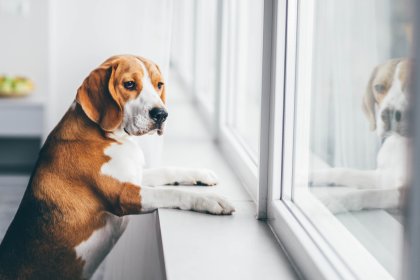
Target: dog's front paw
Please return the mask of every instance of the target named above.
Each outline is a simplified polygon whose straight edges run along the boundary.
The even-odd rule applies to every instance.
[[[198,196],[195,201],[192,208],[197,211],[202,212],[206,212],[217,215],[224,214],[230,214],[235,211],[235,207],[234,206],[230,201],[223,197],[215,194],[203,194],[199,196]]]
[[[207,169],[193,169],[190,175],[194,184],[212,186],[218,184],[218,178],[214,171]]]

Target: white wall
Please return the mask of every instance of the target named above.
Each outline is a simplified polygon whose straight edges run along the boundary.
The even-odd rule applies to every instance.
[[[52,19],[51,45],[52,51],[51,77],[52,81],[51,88],[53,109],[52,114],[54,124],[59,121],[74,99],[78,88],[90,72],[111,56],[125,53],[134,54],[146,57],[157,63],[161,68],[165,76],[167,76],[169,64],[169,57],[171,1],[167,0],[150,1],[122,0],[118,1],[108,0],[84,0],[64,1],[53,0],[51,13]]]
[[[37,111],[36,116],[42,119],[42,106],[38,103],[43,103],[48,97],[48,61],[49,57],[48,38],[48,14],[49,0],[26,1],[29,5],[29,12],[26,16],[7,12],[3,5],[0,5],[0,75],[24,76],[33,80],[35,85],[35,90],[30,98],[36,101],[37,105],[33,112]],[[6,112],[9,99],[3,103],[1,99],[2,107],[0,111],[10,119],[2,119],[2,133],[1,142],[2,148],[0,152],[0,163],[2,171],[8,173],[21,172],[25,173],[30,172],[36,161],[38,156],[39,144],[39,140],[29,139],[21,139],[17,141],[13,138],[3,136],[15,136],[16,131],[23,132],[25,135],[28,130],[20,125],[23,123],[29,124],[32,133],[31,137],[36,137],[38,133],[44,130],[43,122],[37,119],[33,119],[27,123],[26,116],[17,113],[13,116]],[[15,112],[16,106],[9,109]],[[19,2],[17,0],[8,2],[14,3]],[[5,122],[11,126],[4,126]],[[0,4],[6,4],[4,0]]]
[[[194,68],[193,62],[194,42],[194,8],[195,10],[194,1],[196,0],[187,0],[183,1],[179,0],[174,0],[173,34],[174,38],[173,43],[171,46],[171,61],[177,69],[184,83],[192,89],[194,74],[193,72]]]
[[[48,42],[48,14],[49,0],[30,1],[30,13],[25,16],[14,15],[8,14],[3,11],[0,15],[0,75],[6,74],[27,76],[34,81],[36,88],[34,94],[43,97],[47,97],[48,83],[48,57],[49,53]]]
[[[67,1],[51,0],[51,29],[50,46],[51,50],[50,63],[50,90],[51,94],[50,105],[50,116],[48,126],[50,130],[57,124],[75,98],[77,90],[89,73],[111,56],[119,54],[133,54],[142,56],[150,59],[159,65],[166,81],[168,80],[170,48],[172,0],[121,0],[117,1],[109,0],[81,0]],[[163,138],[155,135],[138,137],[138,141],[144,148],[146,163],[148,167],[159,165],[160,155]]]
[[[75,98],[77,90],[87,75],[110,56],[127,53],[146,57],[158,63],[167,81],[169,62],[170,31],[171,15],[171,0],[146,1],[127,0],[113,1],[86,0],[82,1],[37,0],[30,2],[30,10],[27,16],[0,15],[0,73],[6,73],[24,75],[33,79],[36,85],[35,94],[45,98],[48,103],[47,133],[57,124]],[[159,253],[155,214],[134,216],[125,233],[105,262],[104,279],[164,279],[162,257]],[[138,139],[145,153],[146,161],[150,166],[158,164],[163,137],[147,136]]]
[[[111,56],[121,54],[133,54],[143,56],[152,60],[159,65],[166,81],[168,80],[171,25],[172,0],[74,0],[70,1],[54,0],[31,0],[29,13],[26,17],[0,14],[0,73],[20,74],[32,78],[37,86],[35,94],[45,98],[48,105],[46,128],[47,134],[57,124],[75,98],[77,90],[89,73]],[[105,279],[163,279],[162,260],[159,254],[155,214],[134,216],[126,231],[106,261]],[[138,140],[144,152],[147,166],[155,166],[159,164],[163,136],[140,136]],[[128,260],[132,261],[122,263],[115,260]]]
[[[50,46],[51,50],[50,65],[51,120],[49,125],[51,129],[61,118],[75,98],[77,90],[89,73],[112,55],[128,53],[143,56],[152,60],[159,65],[166,80],[168,80],[169,62],[171,14],[171,0],[150,1],[146,0],[122,0],[118,1],[106,0],[81,0],[67,1],[51,0],[51,29]],[[133,217],[128,228],[105,261],[104,279],[163,279],[162,266],[162,261],[158,253],[158,241],[155,229],[157,225],[153,214]],[[137,138],[145,154],[146,162],[149,166],[159,165],[162,137],[155,136],[144,136]]]

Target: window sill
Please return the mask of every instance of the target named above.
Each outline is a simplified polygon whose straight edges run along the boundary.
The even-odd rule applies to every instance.
[[[401,213],[393,213],[391,215],[388,211],[380,209],[367,210],[336,214],[335,217],[356,239],[395,279],[398,279],[402,272],[402,267],[403,259],[402,254],[403,250],[402,246],[403,242],[403,227],[401,222],[397,221],[402,219]],[[343,194],[350,191],[357,191],[357,188],[353,187],[338,186],[332,187],[317,186],[310,188],[311,193],[316,197],[321,197],[325,195]]]
[[[258,168],[254,162],[251,159],[234,135],[227,127],[222,127],[220,134],[220,147],[224,154],[226,159],[228,159],[230,166],[235,167],[232,171],[240,175],[240,177],[245,179],[242,182],[242,183],[252,197],[253,201],[257,201],[258,193]]]
[[[278,236],[287,251],[305,278],[312,279],[372,279],[372,277],[380,279],[393,279],[389,273],[379,263],[371,254],[375,255],[375,252],[369,251],[362,246],[363,240],[357,239],[353,237],[354,231],[361,227],[360,223],[369,211],[362,211],[355,215],[361,218],[359,222],[354,219],[344,221],[342,225],[339,221],[345,220],[345,215],[338,215],[335,217],[329,211],[323,207],[318,207],[319,202],[309,195],[305,199],[304,211],[311,214],[311,222],[302,213],[293,203],[287,201],[277,200],[269,203],[269,218],[268,222]],[[340,260],[333,247],[337,249],[341,252],[351,252],[341,256],[345,261]],[[321,227],[322,236],[313,225],[315,224]],[[332,238],[332,233],[341,238]],[[299,196],[304,195],[303,191]],[[330,240],[328,244],[326,240]]]
[[[235,205],[236,211],[231,215],[219,216],[173,209],[159,209],[158,212],[162,246],[167,279],[265,279],[298,279],[289,261],[266,222],[255,220],[256,206],[251,197],[245,189],[216,146],[210,141],[190,140],[186,141],[166,142],[164,147],[163,158],[164,165],[177,165],[187,167],[203,167],[212,169],[218,174],[220,183],[214,187],[192,186],[176,186],[176,188],[203,192],[209,192],[221,195],[227,198]],[[156,188],[175,188],[172,186],[162,186]]]
[[[168,98],[168,107],[173,120],[167,127],[162,155],[162,166],[179,166],[193,168],[207,168],[213,170],[219,177],[219,184],[211,187],[197,186],[161,186],[156,188],[175,188],[219,194],[227,198],[235,205],[236,211],[232,215],[220,216],[173,209],[158,209],[158,225],[161,239],[157,241],[162,244],[164,262],[167,279],[175,280],[218,279],[298,279],[289,261],[266,222],[255,220],[256,206],[250,194],[239,180],[231,166],[238,168],[235,161],[227,162],[225,158],[236,152],[237,146],[227,147],[222,145],[218,147],[213,143],[208,126],[204,124],[200,118],[202,112],[185,94],[174,72],[171,94]],[[257,177],[254,163],[255,172],[249,172],[250,177]],[[258,182],[250,180],[256,186]]]
[[[233,201],[236,211],[233,215],[225,216],[216,216],[194,212],[165,209],[158,209],[164,259],[167,279],[193,280],[198,279],[266,279],[297,279],[293,269],[266,222],[259,221],[254,218],[256,208],[254,202]]]

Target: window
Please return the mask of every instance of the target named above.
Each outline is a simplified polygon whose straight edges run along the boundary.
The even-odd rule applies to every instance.
[[[214,137],[226,157],[257,204],[257,217],[268,222],[300,272],[307,278],[322,279],[402,279],[403,216],[401,212],[400,193],[407,180],[407,111],[412,60],[410,56],[413,38],[413,19],[408,15],[413,3],[408,0],[328,0],[324,1],[304,0],[278,0],[186,1],[176,0],[174,6],[175,35],[186,39],[193,32],[195,43],[184,41],[189,51],[181,50],[183,46],[173,46],[172,63],[180,72],[187,68],[191,77],[185,81],[194,91],[194,97],[200,111],[210,112],[209,125],[215,132]],[[192,62],[181,61],[187,53],[194,53]]]
[[[236,171],[247,189],[255,200],[257,200],[258,184],[259,141],[260,133],[260,106],[262,79],[263,12],[264,0],[209,1],[205,0],[196,1],[178,0],[174,2],[173,34],[176,38],[171,48],[171,65],[182,78],[188,89],[192,91],[191,95],[204,120],[232,166]]]
[[[225,6],[225,10],[227,14],[228,18],[225,28],[227,33],[226,44],[227,69],[226,92],[226,123],[235,135],[254,162],[257,163],[259,148],[260,109],[261,89],[261,79],[262,75],[261,70],[262,48],[263,1],[257,1],[228,1]]]
[[[173,12],[172,37],[177,37],[177,40],[172,40],[171,49],[171,64],[178,69],[177,73],[190,90],[192,91],[194,76],[194,62],[193,58],[194,48],[194,1],[174,1],[173,6]]]
[[[259,135],[260,125],[260,108],[262,67],[261,69],[263,39],[262,35],[263,19],[263,1],[239,1],[221,1],[223,11],[221,40],[220,99],[218,106],[220,113],[220,117],[217,124],[219,133],[217,138],[224,153],[255,201],[257,200],[258,176]]]
[[[284,116],[283,139],[281,199],[321,252],[337,277],[363,279],[402,279],[403,216],[400,211],[400,187],[404,186],[408,177],[406,165],[407,161],[407,86],[411,67],[410,50],[412,23],[408,15],[409,1],[288,1],[287,12],[287,35],[285,61],[285,81]],[[284,88],[276,88],[277,94],[281,94]],[[278,44],[284,41],[284,37],[278,37]],[[328,275],[325,269],[323,277]]]
[[[214,112],[214,108],[216,89],[217,84],[216,80],[217,70],[216,72],[217,38],[217,21],[218,17],[217,10],[217,1],[209,1],[201,0],[195,2],[196,6],[195,45],[195,89],[194,91],[197,96],[197,98],[211,116]]]

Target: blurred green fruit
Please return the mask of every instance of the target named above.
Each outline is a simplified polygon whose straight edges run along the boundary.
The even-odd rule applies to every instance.
[[[3,78],[3,81],[13,81],[13,77],[12,77],[8,75],[5,75],[1,78]]]
[[[13,81],[13,80],[7,77],[3,77],[3,78],[0,84],[0,92],[7,94],[11,94],[13,91],[13,86],[14,88]]]

